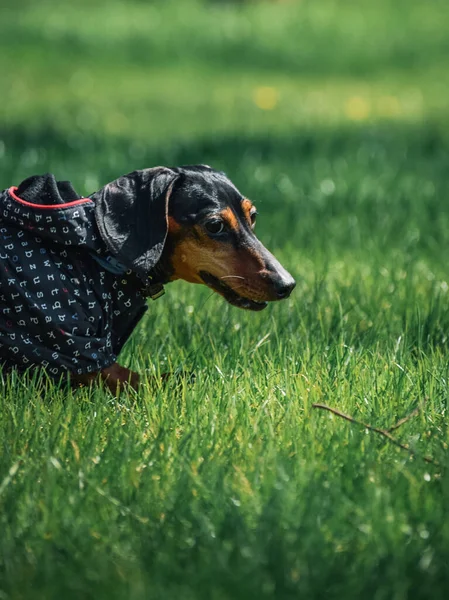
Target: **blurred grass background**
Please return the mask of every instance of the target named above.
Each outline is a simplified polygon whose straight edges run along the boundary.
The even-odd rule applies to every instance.
[[[0,600],[15,598],[360,598],[446,598],[449,581],[447,558],[449,547],[447,464],[448,341],[449,149],[449,8],[444,0],[194,1],[86,1],[67,3],[2,0],[0,11],[0,187],[16,184],[31,174],[51,171],[86,195],[125,172],[150,166],[204,163],[223,169],[259,207],[258,234],[299,280],[292,298],[257,315],[237,311],[204,289],[176,282],[151,309],[124,352],[121,360],[144,373],[181,367],[197,371],[196,386],[143,391],[116,401],[102,390],[75,393],[49,385],[43,391],[28,379],[4,378],[0,414]],[[431,455],[440,465],[428,465],[358,429],[313,411],[312,402],[326,402],[366,421],[386,428],[426,400],[425,409],[396,435],[420,455]]]
[[[75,144],[87,136],[119,136],[135,142],[135,161],[142,145],[166,145],[172,141],[259,134],[290,133],[298,127],[387,120],[400,123],[444,119],[447,112],[446,94],[449,10],[442,0],[426,3],[405,0],[372,2],[351,0],[239,2],[152,2],[82,1],[60,7],[48,0],[37,3],[21,0],[3,5],[1,27],[3,51],[1,56],[2,100],[0,116],[5,127],[38,134],[43,141],[47,131],[56,133]]]

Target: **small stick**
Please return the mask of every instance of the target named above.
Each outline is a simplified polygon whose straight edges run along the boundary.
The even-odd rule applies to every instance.
[[[439,463],[426,456],[421,456],[407,446],[398,441],[386,430],[380,429],[355,419],[352,417],[336,409],[320,403],[313,403],[312,407],[328,411],[352,423],[356,424],[385,437],[395,445],[412,455],[423,459],[425,462],[439,466]]]
[[[387,429],[388,433],[397,429],[409,420],[415,416],[418,415],[421,410],[424,406],[427,400],[427,398],[425,398],[422,403],[421,403],[406,416],[401,419],[395,424]]]

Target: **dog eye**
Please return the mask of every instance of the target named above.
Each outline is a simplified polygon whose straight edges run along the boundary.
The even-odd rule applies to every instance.
[[[224,225],[223,221],[219,220],[211,220],[206,222],[204,226],[209,233],[216,235],[222,233],[224,229]]]

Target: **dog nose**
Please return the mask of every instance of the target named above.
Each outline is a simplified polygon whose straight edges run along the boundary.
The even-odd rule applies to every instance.
[[[278,299],[284,299],[289,297],[294,288],[295,288],[296,284],[295,280],[291,277],[287,278],[289,279],[282,278],[275,280],[274,285],[274,289]]]

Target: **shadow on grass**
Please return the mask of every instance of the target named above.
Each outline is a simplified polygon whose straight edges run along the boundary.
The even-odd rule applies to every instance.
[[[386,123],[374,125],[333,126],[294,130],[288,135],[249,135],[211,136],[203,139],[170,141],[165,144],[144,143],[128,138],[106,138],[100,134],[86,134],[75,130],[69,138],[48,125],[32,129],[20,126],[0,129],[0,151],[3,155],[0,176],[0,188],[15,184],[32,174],[51,171],[60,179],[70,179],[81,194],[89,194],[124,173],[152,166],[206,163],[225,171],[245,195],[256,201],[263,216],[269,215],[270,238],[277,245],[284,245],[286,240],[294,240],[295,247],[311,249],[324,246],[341,251],[366,250],[371,242],[384,249],[417,250],[435,256],[449,239],[449,208],[443,199],[449,190],[447,178],[447,153],[449,146],[449,134],[436,125]],[[259,225],[264,232],[264,218]]]
[[[212,136],[193,140],[182,138],[165,144],[136,141],[131,137],[106,137],[100,133],[88,134],[75,129],[69,138],[53,127],[51,123],[42,124],[38,127],[20,126],[0,126],[0,156],[2,160],[0,187],[36,172],[50,170],[62,178],[68,177],[84,186],[86,174],[95,174],[102,184],[126,172],[159,164],[172,165],[206,163],[226,171],[239,184],[244,184],[249,178],[270,185],[283,173],[302,173],[304,166],[332,170],[332,162],[353,160],[352,168],[358,170],[358,176],[380,171],[385,173],[419,169],[424,173],[443,175],[447,169],[447,153],[449,146],[449,133],[436,123],[417,124],[384,122],[379,124],[310,127],[293,130],[288,135],[272,134]],[[269,173],[272,177],[271,183],[266,173],[256,171],[258,167],[271,167]],[[283,193],[288,195],[288,185],[284,185]],[[333,193],[332,186],[327,188],[329,196]],[[366,173],[360,173],[360,168],[364,168]]]

